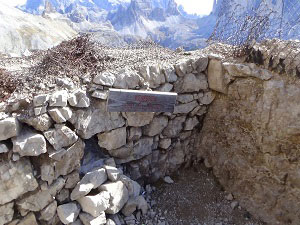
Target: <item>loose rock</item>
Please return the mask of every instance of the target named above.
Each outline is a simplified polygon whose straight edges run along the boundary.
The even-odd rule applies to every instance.
[[[80,210],[80,208],[76,205],[78,204],[72,203],[67,203],[69,204],[64,204],[57,207],[57,212],[58,216],[63,224],[69,224],[76,221],[77,218],[79,214]]]

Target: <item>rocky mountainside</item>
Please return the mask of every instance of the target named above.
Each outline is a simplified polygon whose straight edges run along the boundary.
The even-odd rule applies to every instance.
[[[70,38],[75,36],[77,32],[69,26],[67,22],[60,19],[56,19],[54,13],[52,18],[49,17],[47,18],[41,16],[33,15],[23,12],[21,10],[8,6],[5,4],[0,2],[0,13],[1,17],[0,24],[0,53],[8,54],[12,56],[17,56],[30,54],[31,49],[47,49],[56,45],[60,43],[61,41],[70,39]]]

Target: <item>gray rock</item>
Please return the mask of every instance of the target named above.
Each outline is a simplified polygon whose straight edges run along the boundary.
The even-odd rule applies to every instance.
[[[177,62],[175,66],[176,74],[181,77],[185,76],[187,74],[192,72],[193,70],[192,64],[192,60],[187,58],[183,59],[181,59]]]
[[[55,108],[48,111],[48,112],[53,120],[57,123],[63,123],[70,119],[72,116],[72,110],[68,107],[64,107],[62,108]]]
[[[203,74],[193,75],[195,74],[190,73],[186,75],[178,81],[175,84],[174,88],[175,92],[180,93],[184,93],[197,92],[200,90],[204,90],[208,88],[208,86],[207,77]]]
[[[38,133],[28,129],[23,129],[19,136],[12,138],[13,146],[13,152],[17,153],[21,156],[37,156],[39,155],[47,152],[46,143],[44,136]]]
[[[101,73],[96,75],[93,80],[94,83],[99,84],[105,86],[107,86],[112,87],[114,84],[116,80],[116,76],[114,74],[107,72],[101,72]]]
[[[67,175],[64,177],[66,181],[65,186],[65,188],[70,189],[74,188],[76,185],[80,180],[79,172],[76,171],[72,172],[73,173]]]
[[[168,184],[172,184],[175,182],[170,178],[172,177],[167,176],[163,178],[164,182]]]
[[[80,213],[79,216],[80,219],[84,225],[101,225],[106,224],[106,217],[104,212],[102,212],[100,216],[96,217],[94,217],[87,213]]]
[[[193,69],[197,71],[199,73],[200,73],[206,70],[208,65],[208,57],[204,56],[201,57],[197,59],[197,58],[192,60],[192,65]]]
[[[69,95],[68,101],[71,106],[79,108],[84,108],[89,107],[90,103],[90,100],[87,95],[85,91],[78,89]]]
[[[161,117],[155,117],[150,124],[144,127],[143,130],[143,134],[149,136],[154,136],[160,134],[164,128],[168,125],[168,118],[164,116],[159,116]]]
[[[215,96],[215,93],[211,92],[205,92],[203,96],[203,98],[202,96],[199,100],[201,104],[208,105],[212,103],[215,98],[216,94]]]
[[[127,135],[126,131],[126,127],[122,127],[111,131],[110,132],[102,133],[97,135],[98,139],[98,142],[99,146],[108,150],[118,149],[119,148],[125,145],[126,145],[126,139]]]
[[[121,175],[120,177],[120,181],[122,181],[124,183],[128,190],[129,197],[136,197],[140,195],[141,190],[141,186],[135,181],[124,175]]]
[[[107,176],[106,172],[104,168],[101,168],[87,173],[76,186],[73,190],[71,194],[71,198],[72,200],[76,200],[81,198],[88,194],[91,190],[97,188],[107,180]]]
[[[110,204],[110,193],[106,191],[103,191],[98,194],[94,196],[86,196],[81,198],[77,200],[81,206],[82,210],[83,211],[88,213],[95,217],[96,217],[100,216],[103,212],[109,208]]]
[[[12,221],[14,213],[14,203],[12,202],[10,203],[8,203],[4,205],[0,205],[0,224],[5,224],[11,221]]]
[[[68,92],[65,90],[61,90],[63,91],[58,91],[54,93],[50,96],[49,103],[50,106],[55,107],[66,107],[67,105],[68,96]]]
[[[163,149],[167,149],[171,146],[171,142],[172,142],[170,138],[165,138],[167,139],[160,139],[159,143],[159,147]]]
[[[220,92],[226,94],[227,94],[228,89],[226,79],[224,74],[223,67],[221,61],[215,59],[211,59],[213,60],[210,60],[208,68],[208,80],[209,88],[218,92]]]
[[[45,132],[44,131],[44,135],[49,142],[54,148],[55,150],[59,150],[65,147],[71,146],[73,144],[78,140],[78,136],[72,130],[66,126],[62,125],[56,125],[54,129],[51,129]]]
[[[38,95],[33,98],[33,103],[34,107],[45,106],[47,103],[49,99],[49,95],[45,94],[40,94],[42,95]]]
[[[122,211],[121,211],[124,216],[128,217],[132,215],[136,210],[138,205],[138,201],[137,197],[131,197],[127,202],[122,209]]]
[[[168,126],[163,130],[163,135],[169,137],[169,138],[173,138],[177,136],[183,128],[183,125],[186,119],[185,115],[180,117],[177,117],[169,122]]]
[[[122,116],[118,113],[111,113],[107,112],[105,102],[95,102],[92,107],[91,107],[86,110],[80,110],[74,111],[73,115],[70,121],[74,126],[77,130],[77,134],[83,138],[88,139],[97,134],[103,132],[109,131],[124,126],[125,122]]]
[[[49,221],[55,216],[57,208],[57,203],[58,202],[54,201],[51,203],[42,210],[40,211],[40,215],[39,220]]]
[[[176,105],[174,110],[174,114],[187,114],[197,107],[198,105],[197,101],[195,101],[188,103],[184,104]]]
[[[36,220],[35,214],[31,212],[32,213],[27,214],[19,223],[16,224],[18,225],[38,225],[37,221]]]
[[[129,197],[128,191],[125,185],[120,181],[116,181],[118,182],[109,182],[99,187],[99,190],[109,192],[110,196],[111,196],[110,200],[110,204],[109,208],[105,211],[107,214],[115,214],[119,212],[123,207],[127,201],[128,201]]]
[[[191,102],[195,99],[194,98],[192,94],[180,94],[182,95],[178,95],[177,100],[179,102],[184,104],[187,103]]]
[[[96,90],[92,93],[92,97],[103,100],[106,100],[108,97],[108,91],[102,91]]]
[[[106,224],[107,225],[118,225],[111,219],[107,219]]]
[[[148,204],[144,197],[142,196],[138,196],[137,198],[138,206],[137,204],[137,209],[141,210],[143,215],[146,215],[148,211]]]
[[[18,135],[19,135],[20,129],[20,125],[17,119],[13,117],[7,117],[9,118],[5,118],[1,120],[0,121],[0,141],[9,139],[10,138],[14,137]]]
[[[165,77],[161,72],[160,66],[158,65],[152,65],[148,66],[144,66],[140,68],[140,72],[142,76],[145,80],[145,81],[149,83],[151,89],[152,88],[156,88],[160,86],[161,84],[165,83]]]
[[[152,120],[154,116],[154,113],[150,112],[125,112],[121,114],[126,118],[128,125],[128,126],[139,127],[144,126],[150,123]]]
[[[0,161],[0,205],[10,202],[15,199],[28,192],[35,190],[38,186],[38,184],[32,173],[32,167],[28,159],[21,158],[19,161],[15,162]]]
[[[113,87],[117,88],[126,89],[133,89],[139,86],[141,77],[136,73],[138,72],[134,71],[133,71],[127,68],[123,68],[125,69],[120,70],[117,76],[116,75],[116,80],[113,86]]]
[[[164,73],[166,80],[166,81],[171,83],[176,82],[178,78],[175,72],[175,68],[174,67],[169,65],[165,65],[164,67],[163,65],[162,72]]]
[[[25,197],[20,199],[15,203],[17,204],[19,209],[32,211],[35,212],[41,211],[44,208],[48,205],[53,201],[53,198],[48,191],[44,191],[38,190],[31,193]]]
[[[198,121],[197,117],[192,117],[194,118],[189,118],[187,119],[185,124],[184,126],[184,130],[190,131],[194,129],[194,127],[196,127],[199,123],[199,119]]]
[[[164,84],[158,88],[158,91],[165,92],[169,92],[173,89],[173,85],[169,83],[166,83]]]
[[[130,127],[129,132],[128,140],[131,141],[136,141],[140,139],[142,135],[142,129],[139,127]]]
[[[76,221],[77,218],[79,214],[80,210],[76,203],[71,203],[73,202],[65,204],[64,204],[57,207],[57,213],[59,218],[63,224],[69,224]]]
[[[104,167],[106,171],[108,179],[113,182],[114,182],[120,179],[120,176],[124,173],[121,170],[115,167],[105,165]]]
[[[69,189],[65,189],[65,188],[61,190],[55,197],[55,198],[58,202],[59,204],[63,204],[69,202],[70,202],[70,193]]]
[[[61,177],[58,178],[58,179],[49,186],[47,192],[48,190],[48,193],[52,196],[56,196],[63,188],[65,184],[65,179]]]
[[[3,153],[5,153],[9,151],[9,149],[7,145],[7,144],[0,142],[0,154]]]
[[[49,128],[53,125],[53,121],[47,113],[34,117],[22,118],[20,118],[20,121],[25,123],[31,126],[37,130],[42,132],[51,129]]]
[[[40,106],[42,107],[38,107],[34,108],[34,112],[35,116],[38,116],[46,113],[47,111],[47,107],[45,106]]]

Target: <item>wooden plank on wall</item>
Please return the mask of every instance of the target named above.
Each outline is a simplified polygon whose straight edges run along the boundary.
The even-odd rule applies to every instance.
[[[110,112],[169,112],[174,113],[174,108],[176,103],[177,93],[166,92],[146,91],[131,90],[117,89],[109,89],[109,94],[108,99],[107,110]]]

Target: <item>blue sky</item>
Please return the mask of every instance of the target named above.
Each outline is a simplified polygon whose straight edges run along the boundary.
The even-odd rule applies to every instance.
[[[176,4],[181,4],[188,13],[202,15],[208,15],[212,10],[213,4],[213,0],[174,0],[178,3]]]
[[[202,15],[207,15],[211,12],[213,4],[213,0],[174,0],[179,4],[181,4],[188,13]],[[20,5],[25,3],[27,1],[25,0],[0,0],[0,2],[6,2],[7,4],[14,5]]]

